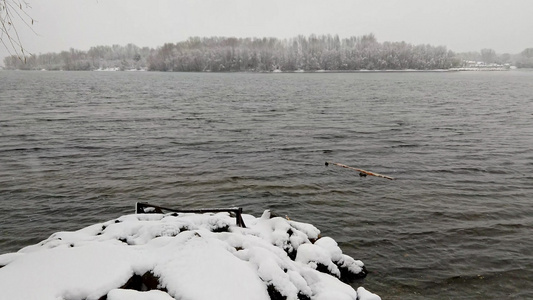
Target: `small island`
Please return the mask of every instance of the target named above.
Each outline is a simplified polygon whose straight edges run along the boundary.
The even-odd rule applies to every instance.
[[[72,49],[58,53],[47,53],[22,57],[14,55],[4,58],[5,69],[10,70],[83,71],[163,71],[186,72],[332,72],[375,71],[492,70],[508,70],[515,65],[522,68],[533,67],[533,48],[529,48],[518,54],[497,54],[493,49],[483,49],[479,52],[455,53],[444,46],[416,45],[404,42],[379,42],[373,34],[357,37],[341,38],[337,35],[322,35],[298,36],[290,39],[266,38],[202,37],[193,37],[177,43],[168,43],[156,48],[140,47],[133,44],[91,47],[88,51]],[[491,68],[484,66],[497,66]]]

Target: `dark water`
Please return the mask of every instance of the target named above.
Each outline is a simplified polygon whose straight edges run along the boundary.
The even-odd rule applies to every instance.
[[[112,72],[0,72],[0,253],[7,253],[49,237],[53,232],[76,229],[132,212],[136,200],[174,207],[243,206],[246,213],[258,215],[266,208],[300,221],[312,223],[338,241],[346,254],[364,261],[371,272],[362,285],[386,299],[533,299],[533,72],[328,74],[201,74]],[[331,160],[398,178],[394,181],[374,177],[360,178],[357,172],[323,164]]]

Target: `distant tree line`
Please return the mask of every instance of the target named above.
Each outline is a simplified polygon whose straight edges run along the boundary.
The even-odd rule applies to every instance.
[[[58,53],[51,53],[28,56],[25,62],[16,56],[5,57],[4,62],[7,69],[46,70],[92,70],[113,68],[121,70],[140,69],[156,71],[189,71],[200,72],[204,71],[221,72],[246,71],[260,72],[279,71],[354,70],[393,70],[414,69],[419,70],[446,69],[460,66],[463,60],[470,60],[492,62],[506,62],[515,59],[525,66],[531,64],[533,53],[532,49],[514,57],[508,54],[498,55],[492,49],[484,49],[480,52],[455,54],[444,46],[414,45],[403,42],[378,42],[374,34],[340,39],[338,35],[322,35],[298,36],[290,39],[262,38],[192,37],[185,41],[165,44],[157,49],[143,48],[130,44],[123,46],[118,45],[93,47],[86,51],[72,49]]]
[[[479,52],[471,52],[457,53],[456,56],[459,60],[464,61],[472,61],[483,62],[487,64],[498,64],[502,65],[507,64],[513,65],[519,68],[533,68],[533,48],[528,48],[518,54],[503,53],[501,54],[496,53],[493,49],[483,49]]]
[[[401,69],[444,69],[452,67],[455,63],[453,53],[442,46],[436,47],[425,45],[416,46],[403,42],[393,43],[389,42],[379,43],[371,33],[370,35],[340,39],[339,36],[325,35],[320,36],[312,35],[308,37],[302,36],[283,40],[272,38],[253,39],[221,38],[217,37],[207,38],[190,38],[186,41],[175,44],[166,44],[158,49],[157,53],[149,58],[149,69],[163,71],[292,71],[303,70],[307,71],[322,70],[357,70],[366,69],[370,70]]]
[[[533,68],[533,48],[528,48],[526,49],[520,53],[520,57],[516,60],[516,63],[515,63],[518,68]]]
[[[50,70],[79,71],[103,69],[117,69],[122,70],[146,68],[146,58],[149,57],[154,50],[147,47],[141,48],[133,44],[129,44],[125,46],[116,45],[110,46],[100,46],[92,47],[87,51],[76,50],[72,48],[68,51],[63,51],[59,53],[50,53],[27,56],[25,61],[14,55],[5,57],[4,62],[6,69],[33,70]]]

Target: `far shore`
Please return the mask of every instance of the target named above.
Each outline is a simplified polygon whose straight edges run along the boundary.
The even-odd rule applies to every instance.
[[[412,73],[416,72],[421,73],[457,72],[483,72],[506,71],[523,70],[525,69],[507,68],[460,68],[440,69],[422,70],[412,69],[390,70],[364,70],[366,69],[358,70],[298,70],[284,71],[280,70],[266,71],[256,71],[252,70],[246,71],[218,71],[214,72],[209,70],[197,72],[171,71],[151,71],[144,69],[136,70],[138,69],[131,69],[121,70],[117,68],[89,70],[48,70],[44,69],[40,70],[28,70],[14,69],[16,70],[5,69],[0,67],[0,71],[36,71],[59,72],[89,72],[93,71],[98,72],[167,72],[174,73],[172,72],[181,73]]]

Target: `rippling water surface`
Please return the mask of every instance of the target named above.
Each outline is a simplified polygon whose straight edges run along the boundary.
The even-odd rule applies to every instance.
[[[266,208],[295,220],[311,223],[339,242],[344,252],[365,262],[370,273],[361,285],[387,299],[533,299],[533,72],[433,73],[305,74],[211,74],[123,72],[0,72],[0,253],[6,253],[43,240],[54,232],[76,229],[132,212],[136,200],[173,207],[203,207],[242,206],[246,213],[258,215]],[[331,160],[398,178],[394,181],[372,177],[360,178],[356,172],[323,163]]]

